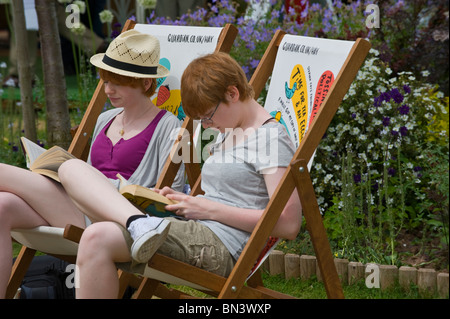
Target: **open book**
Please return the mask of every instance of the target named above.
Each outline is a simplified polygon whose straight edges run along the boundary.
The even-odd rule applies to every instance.
[[[129,183],[124,177],[119,174],[116,174],[120,182],[119,188],[119,192],[126,198],[136,206],[140,207],[144,212],[148,214],[154,216],[161,217],[178,216],[173,212],[165,210],[165,205],[176,204],[178,201],[171,200],[149,188],[144,187],[139,185]]]
[[[59,182],[58,170],[62,163],[70,159],[77,158],[62,148],[58,146],[54,146],[48,150],[38,145],[32,141],[24,137],[21,137],[21,141],[25,154],[26,158],[27,166],[31,171],[47,176]]]

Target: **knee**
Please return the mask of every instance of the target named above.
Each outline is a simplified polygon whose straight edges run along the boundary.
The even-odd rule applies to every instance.
[[[6,192],[0,192],[0,223],[2,226],[9,225],[10,223],[11,213],[14,207],[17,203],[16,201],[15,203],[16,197],[16,195]]]
[[[88,262],[93,262],[97,261],[101,263],[111,260],[114,248],[114,243],[112,243],[109,235],[110,229],[112,223],[108,222],[99,222],[90,225],[85,229],[83,233],[79,244],[77,260],[77,264],[82,264]]]
[[[65,162],[59,167],[58,171],[58,175],[62,184],[66,183],[68,181],[72,180],[74,176],[78,171],[81,164],[82,166],[83,161],[78,159],[72,159]]]
[[[84,230],[80,241],[78,250],[77,263],[83,262],[86,260],[92,260],[93,257],[95,257],[97,252],[103,250],[102,244],[103,242],[102,236],[102,232],[103,232],[101,223],[95,223],[90,225]]]

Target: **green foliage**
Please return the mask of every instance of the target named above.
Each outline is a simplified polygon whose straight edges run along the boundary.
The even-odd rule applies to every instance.
[[[446,240],[448,250],[448,131],[442,123],[448,122],[448,103],[441,92],[431,85],[418,80],[411,72],[401,72],[395,75],[389,67],[379,59],[377,50],[371,50],[371,54],[359,72],[330,126],[317,151],[312,174],[319,203],[325,215],[324,220],[340,255],[365,262],[372,261],[395,264],[399,262],[396,253],[396,239],[401,229],[423,228],[433,219],[434,230]],[[445,213],[438,219],[430,216],[430,201],[440,206]],[[430,185],[435,185],[440,196],[431,198]]]
[[[271,276],[263,272],[263,280],[264,284],[267,288],[282,292],[301,299],[327,299],[326,291],[322,282],[320,282],[314,277],[308,280],[303,280],[299,278],[286,279],[280,275]],[[356,283],[351,285],[343,285],[343,291],[346,299],[441,299],[437,295],[433,295],[420,293],[418,287],[413,285],[409,290],[405,290],[397,282],[392,288],[383,290],[375,288],[370,289],[366,287],[364,280],[361,280]]]

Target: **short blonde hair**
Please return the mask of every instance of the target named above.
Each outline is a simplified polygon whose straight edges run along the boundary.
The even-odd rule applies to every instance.
[[[241,67],[229,54],[219,52],[206,55],[193,60],[184,71],[181,81],[181,99],[184,111],[186,115],[194,119],[198,119],[203,116],[220,102],[225,100],[225,96],[230,86],[234,86],[238,89],[241,101],[254,97],[254,93],[253,89],[248,82],[244,72]]]
[[[148,97],[151,97],[155,92],[157,87],[157,83],[156,79],[150,78],[151,84],[148,90],[145,92],[144,78],[127,77],[129,76],[120,75],[116,73],[99,68],[98,70],[99,72],[100,78],[107,82],[111,82],[117,85],[127,86],[135,88],[141,88],[143,93]]]

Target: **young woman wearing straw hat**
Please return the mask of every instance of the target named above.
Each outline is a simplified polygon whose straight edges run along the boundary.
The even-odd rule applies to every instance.
[[[242,250],[293,156],[294,148],[284,127],[272,119],[268,112],[253,98],[253,90],[249,85],[242,69],[235,60],[225,53],[214,53],[194,60],[186,69],[181,80],[181,96],[186,113],[193,118],[200,119],[203,125],[221,131],[217,143],[211,147],[212,154],[202,167],[202,188],[206,193],[202,196],[192,197],[167,187],[158,192],[180,202],[165,208],[176,213],[180,218],[167,218],[163,221],[170,221],[169,232],[158,232],[155,225],[157,217],[142,218],[131,204],[105,183],[101,187],[104,196],[97,202],[109,216],[114,216],[116,223],[108,222],[95,223],[87,228],[81,239],[77,261],[80,283],[77,298],[116,298],[118,291],[118,282],[115,262],[128,262],[118,264],[123,269],[137,273],[143,273],[147,261],[155,251],[226,277],[231,271]],[[77,161],[68,161],[60,168],[60,176],[63,184],[70,195],[80,206],[87,205],[91,202],[89,193],[96,190],[82,187],[84,181],[97,179],[93,170]],[[301,204],[295,191],[291,197],[271,235],[292,240],[296,237],[301,225]],[[130,263],[130,252],[134,260],[141,263]],[[139,254],[139,249],[146,252]]]
[[[158,40],[153,36],[131,30],[123,33],[111,42],[105,54],[99,54],[92,57],[91,62],[99,68],[100,76],[105,82],[104,89],[114,108],[101,114],[96,124],[88,163],[79,161],[94,171],[98,179],[113,188],[117,194],[118,181],[116,176],[118,172],[132,183],[152,188],[156,183],[159,173],[167,158],[173,143],[170,139],[174,130],[179,130],[180,121],[172,114],[156,107],[149,98],[156,91],[156,79],[166,77],[170,72],[163,66],[159,65],[160,48]],[[0,297],[4,296],[11,270],[12,250],[10,230],[20,228],[32,228],[44,225],[63,227],[68,223],[84,228],[93,221],[109,220],[108,211],[104,211],[105,215],[96,214],[96,209],[80,206],[71,199],[62,185],[48,178],[24,169],[0,163]],[[173,186],[181,190],[184,183],[184,169],[181,167]],[[162,233],[167,232],[168,224],[158,221],[156,232]],[[96,196],[103,197],[101,193],[90,193],[90,203],[98,209]]]

